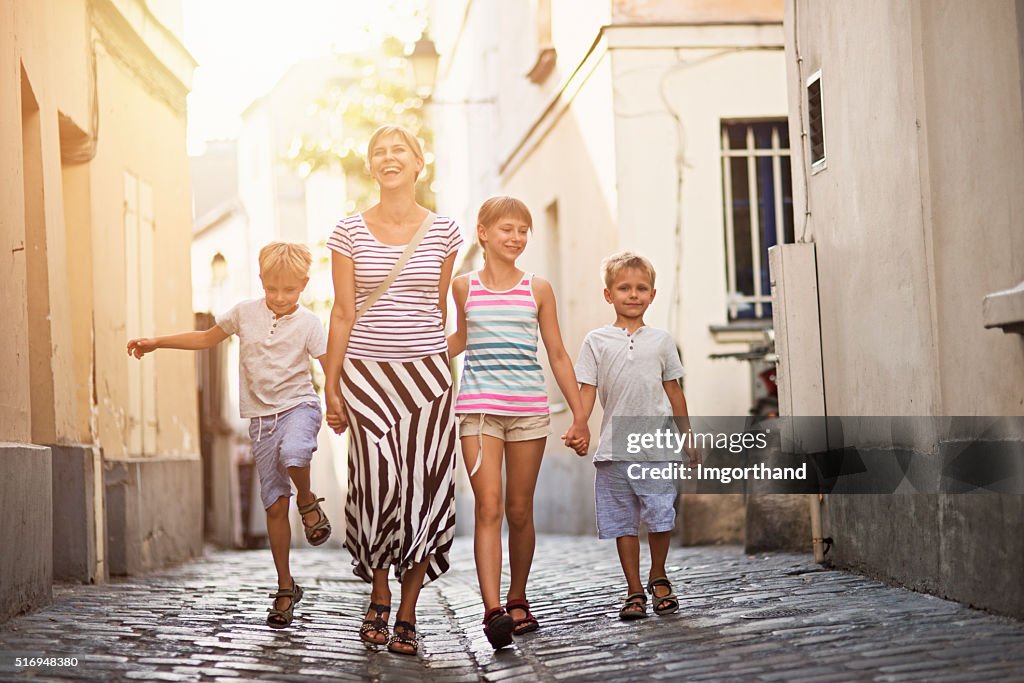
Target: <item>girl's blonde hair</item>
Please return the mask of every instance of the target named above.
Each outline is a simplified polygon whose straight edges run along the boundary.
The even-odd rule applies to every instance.
[[[655,286],[655,269],[649,260],[639,255],[629,251],[624,251],[609,256],[602,260],[601,267],[602,277],[606,287],[610,289],[616,276],[622,271],[628,269],[636,269],[648,277],[652,288]]]
[[[374,147],[381,138],[387,136],[396,135],[400,136],[416,157],[421,161],[425,162],[424,154],[420,142],[413,133],[403,126],[396,124],[386,124],[379,127],[373,132],[367,145],[366,162],[367,169],[369,171],[370,161]]]
[[[296,243],[278,242],[273,242],[263,247],[259,253],[260,276],[274,273],[283,272],[293,275],[300,279],[308,277],[312,261],[311,252],[306,245]]]

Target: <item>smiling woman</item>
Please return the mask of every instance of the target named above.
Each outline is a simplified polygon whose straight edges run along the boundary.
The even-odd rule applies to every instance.
[[[370,137],[366,167],[380,190],[380,202],[364,212],[341,220],[330,238],[335,301],[332,309],[325,375],[328,425],[338,434],[350,427],[346,547],[352,554],[355,575],[372,584],[369,607],[359,638],[404,655],[418,652],[414,612],[422,584],[446,572],[454,531],[455,430],[452,385],[444,331],[445,305],[456,253],[462,242],[457,224],[451,219],[435,215],[415,201],[415,183],[425,164],[420,142],[401,126],[382,126]],[[393,634],[387,628],[392,603],[387,571],[391,566],[403,586]]]

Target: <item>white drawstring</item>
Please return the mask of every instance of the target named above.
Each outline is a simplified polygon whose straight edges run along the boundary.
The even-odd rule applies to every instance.
[[[276,413],[278,414],[274,414],[274,423],[271,427],[268,433],[268,436],[272,436],[276,428],[278,420],[280,413]],[[258,416],[258,433],[256,441],[257,443],[260,441],[262,433],[262,416]]]

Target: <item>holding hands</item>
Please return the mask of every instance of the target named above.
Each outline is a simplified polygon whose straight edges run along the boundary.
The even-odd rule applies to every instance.
[[[580,421],[576,420],[566,433],[561,437],[566,446],[575,451],[578,456],[582,456],[586,455],[589,448],[589,442],[590,434],[586,421]]]
[[[691,445],[685,446],[685,451],[689,459],[689,467],[695,467],[702,462],[702,456],[701,451],[698,447]]]
[[[329,427],[337,434],[342,434],[347,428],[348,422],[341,397],[338,392],[328,391],[325,396],[326,406],[326,421]]]

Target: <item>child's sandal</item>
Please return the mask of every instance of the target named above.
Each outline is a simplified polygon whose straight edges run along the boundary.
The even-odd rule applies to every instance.
[[[529,602],[525,599],[515,599],[507,601],[505,609],[510,615],[513,609],[519,609],[525,612],[526,616],[522,619],[515,619],[514,624],[513,635],[518,636],[526,634],[535,631],[539,628],[539,623],[530,610]]]
[[[515,623],[512,617],[501,607],[496,607],[487,611],[483,619],[484,633],[494,650],[509,646],[513,641],[512,635],[515,627]]]
[[[636,592],[627,596],[623,605],[619,613],[619,618],[623,620],[634,620],[648,617],[646,609],[647,598],[645,593],[641,592]]]
[[[275,593],[269,594],[269,597],[274,598],[275,607],[278,599],[283,598],[289,599],[289,604],[287,609],[281,610],[274,607],[268,609],[268,615],[266,621],[267,625],[271,628],[280,629],[286,628],[291,625],[293,618],[294,607],[301,599],[303,595],[303,591],[300,586],[293,581],[293,587],[290,589],[280,589]]]
[[[330,522],[320,505],[325,499],[323,498],[316,498],[313,502],[307,505],[298,507],[298,511],[301,517],[304,531],[307,542],[313,546],[318,546],[323,544],[330,538],[332,529]],[[318,519],[313,525],[307,525],[305,519],[305,515],[314,512],[318,512]]]
[[[418,651],[418,640],[416,636],[416,628],[414,624],[402,620],[398,620],[388,642],[388,650],[394,653],[406,655],[416,655]],[[395,645],[409,646],[412,649],[396,648]]]
[[[679,608],[679,603],[678,599],[674,594],[672,586],[669,580],[665,576],[656,578],[650,580],[647,586],[647,590],[652,597],[653,611],[659,616],[667,615],[677,612]],[[662,596],[658,596],[655,592],[655,588],[661,586],[667,587],[669,594]]]
[[[360,640],[369,644],[378,645],[383,645],[388,643],[390,638],[390,632],[388,627],[387,620],[383,618],[383,613],[390,613],[391,608],[390,604],[386,605],[382,604],[376,604],[371,601],[367,609],[376,612],[376,617],[373,619],[366,619],[363,621],[359,631]],[[376,640],[367,635],[372,631],[383,636],[383,640]]]

